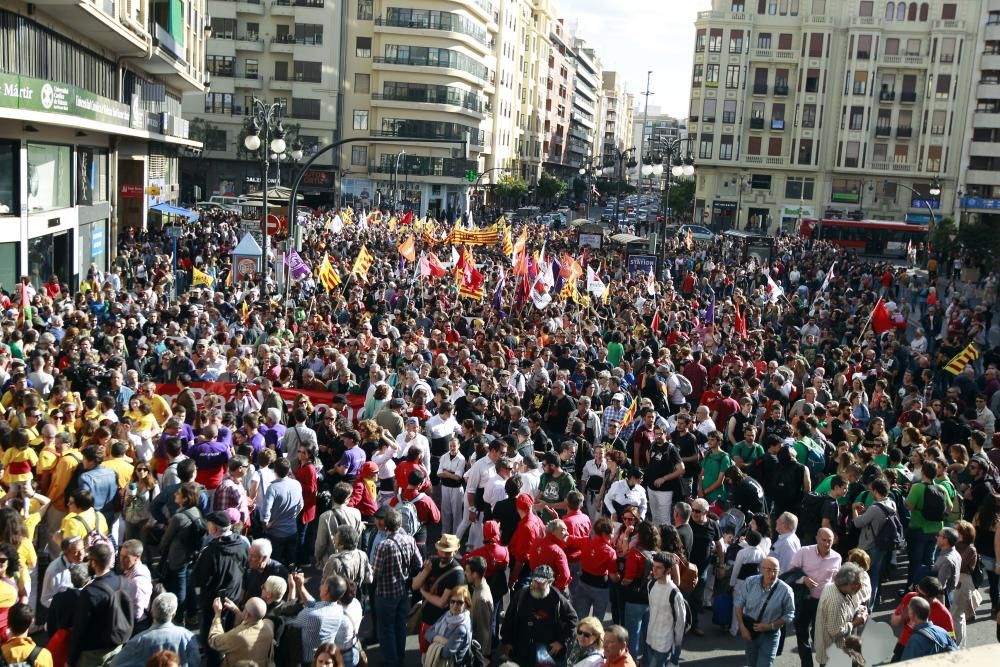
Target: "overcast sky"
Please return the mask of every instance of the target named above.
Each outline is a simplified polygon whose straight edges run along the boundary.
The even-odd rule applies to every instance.
[[[650,106],[658,106],[665,112],[679,118],[685,117],[688,110],[694,39],[694,23],[697,13],[711,8],[711,0],[559,0],[558,9],[568,22],[578,20],[580,36],[598,52],[605,70],[623,71],[629,92],[634,94],[641,110],[645,98],[639,94],[646,89],[646,72],[652,70]]]

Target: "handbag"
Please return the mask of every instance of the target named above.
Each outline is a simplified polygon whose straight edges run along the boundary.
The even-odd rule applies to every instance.
[[[422,623],[422,610],[427,601],[422,599],[412,606],[407,618],[407,635],[413,635],[419,633]]]
[[[754,630],[753,626],[759,622],[759,619],[745,614],[743,616],[744,625],[747,629],[752,639],[756,639],[762,633]],[[777,582],[774,582],[759,612],[759,616],[762,617],[767,608],[770,601],[777,588]]]

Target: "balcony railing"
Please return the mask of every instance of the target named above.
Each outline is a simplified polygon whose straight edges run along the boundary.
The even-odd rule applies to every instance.
[[[452,131],[448,132],[439,132],[417,128],[408,128],[404,126],[393,130],[370,130],[370,137],[398,137],[427,138],[451,140],[458,142],[464,141],[466,137],[465,132]],[[486,146],[492,134],[481,130],[474,130],[469,133],[469,140],[472,145],[479,146]]]
[[[765,119],[761,117],[750,118],[750,129],[761,130],[765,127],[764,126]]]
[[[419,103],[442,104],[462,107],[478,113],[485,113],[484,104],[474,95],[461,95],[449,92],[443,96],[431,90],[427,90],[416,94],[382,93],[371,93],[371,100],[400,101],[400,102]]]
[[[274,0],[271,5],[278,6],[302,7],[323,8],[325,5],[325,0]]]
[[[768,92],[768,86],[765,82],[765,84],[754,83],[752,91],[754,95],[766,95]]]
[[[883,102],[891,102],[895,100],[896,95],[894,90],[885,90],[880,92],[879,96],[879,100]]]
[[[912,131],[913,133],[912,127],[898,127],[896,133],[897,138],[908,138],[912,137]]]
[[[482,72],[473,72],[460,66],[456,63],[436,61],[432,62],[425,58],[404,57],[396,56],[376,56],[372,59],[375,64],[385,64],[411,66],[419,66],[445,68],[455,69],[466,72],[471,75],[484,81],[488,81],[488,73],[484,67]]]
[[[787,96],[789,90],[787,85],[774,85],[774,95]]]
[[[375,25],[382,26],[443,31],[454,32],[468,36],[485,46],[491,47],[492,43],[488,36],[485,32],[472,30],[462,25],[458,25],[456,21],[429,20],[421,21],[408,21],[393,17],[385,18],[379,17],[374,20]]]
[[[903,103],[912,103],[916,101],[917,97],[916,91],[902,91],[900,95],[900,101]]]
[[[875,137],[887,137],[891,136],[892,130],[891,126],[877,126],[875,130]]]

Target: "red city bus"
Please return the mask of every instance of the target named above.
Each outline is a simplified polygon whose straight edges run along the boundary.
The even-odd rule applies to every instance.
[[[830,219],[816,220],[803,218],[799,232],[801,237],[831,242],[862,255],[897,258],[905,258],[910,242],[921,249],[928,241],[928,225],[924,224],[893,221]]]

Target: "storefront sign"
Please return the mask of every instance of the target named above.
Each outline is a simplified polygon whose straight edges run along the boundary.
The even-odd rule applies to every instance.
[[[922,208],[939,209],[940,205],[940,200],[936,199],[927,199],[916,197],[911,198],[911,208]]]
[[[806,218],[815,218],[815,208],[811,206],[806,206],[790,205],[786,204],[782,209],[781,213],[781,217],[786,218],[792,217],[795,218],[801,217]]]
[[[121,184],[119,190],[120,197],[127,199],[141,199],[144,195],[144,189],[142,185],[130,184]]]
[[[91,225],[91,257],[97,257],[105,252],[105,230],[103,221]]]
[[[0,73],[0,107],[15,108],[25,110],[66,115],[125,127],[129,126],[131,116],[129,106],[97,95],[89,91],[70,85],[56,83],[14,74]]]
[[[315,169],[308,169],[305,173],[301,182],[303,186],[311,188],[334,188],[334,176],[332,172]]]
[[[831,201],[843,203],[857,203],[860,201],[860,197],[858,193],[850,192],[835,192],[831,194]]]
[[[647,274],[651,271],[656,275],[657,265],[657,256],[645,254],[634,254],[628,256],[627,263],[627,270],[630,275],[634,275],[638,273],[643,275]]]
[[[1000,199],[982,198],[983,197],[967,196],[969,197],[962,197],[960,206],[963,208],[984,209],[1000,209]]]

